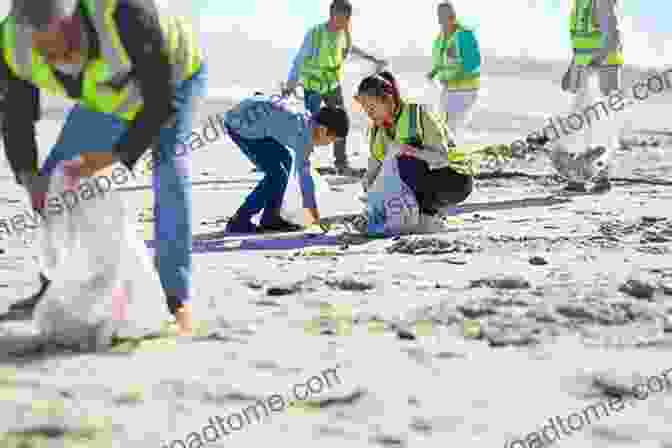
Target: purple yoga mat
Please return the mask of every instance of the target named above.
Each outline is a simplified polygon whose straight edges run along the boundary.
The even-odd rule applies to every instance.
[[[192,248],[192,253],[207,253],[226,252],[244,250],[289,250],[317,246],[331,246],[343,244],[337,236],[321,235],[315,236],[299,236],[288,238],[275,239],[271,238],[241,239],[232,239],[198,240],[193,241]],[[155,248],[155,241],[146,241],[145,243],[148,248]]]

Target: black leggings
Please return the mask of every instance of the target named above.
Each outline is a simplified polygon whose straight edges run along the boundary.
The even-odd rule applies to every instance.
[[[412,189],[420,206],[422,213],[435,214],[439,208],[459,203],[465,200],[471,193],[473,189],[473,180],[471,176],[461,174],[448,167],[434,170],[430,170],[426,161],[417,158],[406,156],[402,156],[397,159],[401,179]]]

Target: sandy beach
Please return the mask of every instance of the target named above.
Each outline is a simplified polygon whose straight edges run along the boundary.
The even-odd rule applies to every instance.
[[[514,161],[502,168],[539,176],[479,179],[466,205],[513,201],[501,209],[482,208],[463,214],[451,233],[337,245],[266,250],[260,242],[255,250],[224,250],[194,254],[195,315],[203,327],[193,340],[163,339],[101,353],[32,352],[31,321],[0,321],[0,447],[79,447],[168,448],[276,446],[363,447],[538,447],[543,427],[559,419],[556,445],[577,448],[672,448],[672,356],[672,137],[650,131],[669,131],[669,91],[627,109],[627,140],[636,143],[655,137],[659,146],[633,146],[615,152],[614,189],[603,195],[575,196],[569,201],[518,207],[515,201],[549,196],[561,189],[544,155]],[[566,66],[519,60],[490,59],[484,68],[483,93],[465,142],[509,143],[543,126],[548,117],[568,111],[569,98],[560,93],[558,82]],[[194,152],[194,230],[197,235],[220,231],[259,176],[228,138],[222,137]],[[0,311],[38,289],[35,232],[0,239]],[[210,96],[197,121],[199,127],[256,89],[271,92],[287,65],[270,74],[243,76],[241,69],[213,73]],[[325,175],[332,189],[320,200],[324,216],[360,211],[358,181]],[[412,58],[391,59],[407,96],[431,103],[435,92],[427,88],[417,61]],[[142,173],[123,187],[128,206],[137,213],[138,234],[147,240],[149,176]],[[2,151],[0,217],[8,217],[27,209],[25,194],[14,183]],[[355,113],[348,151],[354,166],[366,166],[365,118]],[[64,116],[57,106],[38,126],[43,158],[58,134]],[[313,157],[318,167],[331,165],[331,149],[322,149]],[[349,97],[363,70],[350,70],[345,94]],[[644,74],[629,70],[623,83],[628,86]]]

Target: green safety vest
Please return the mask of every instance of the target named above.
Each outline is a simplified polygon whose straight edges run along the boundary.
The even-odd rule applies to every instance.
[[[317,53],[310,57],[306,58],[301,69],[300,77],[305,90],[314,91],[324,95],[333,91],[339,86],[344,74],[344,61],[352,45],[350,32],[334,33],[329,31],[326,23],[316,26],[311,33],[313,50]]]
[[[458,24],[458,28],[447,38],[443,32],[435,38],[432,51],[434,78],[440,81],[443,81],[445,86],[451,90],[467,90],[480,88],[480,75],[476,74],[465,74],[463,70],[463,61],[457,37],[458,33],[467,29]]]
[[[393,139],[385,132],[378,132],[378,127],[373,127],[370,131],[369,140],[371,156],[378,161],[382,163],[385,158],[387,144],[393,142],[401,144],[421,144],[423,140],[422,113],[426,113],[420,104],[402,102],[401,111],[396,122],[395,135]],[[446,153],[447,165],[457,172],[467,175],[474,175],[478,172],[483,145],[466,145],[458,147],[451,147]],[[442,120],[436,119],[442,138],[448,147],[451,140],[448,128]],[[418,150],[418,157],[422,159],[422,150]]]
[[[572,0],[572,6],[570,18],[570,33],[573,47],[575,54],[575,63],[578,65],[587,65],[591,63],[595,51],[601,49],[603,45],[604,34],[600,29],[599,17],[597,13],[597,3],[592,0]],[[623,52],[619,50],[610,53],[607,58],[606,65],[624,65],[624,59]]]
[[[117,28],[110,19],[117,7],[118,0],[82,0],[83,11],[91,21],[98,35],[100,51],[96,58],[88,61],[84,69],[82,80],[82,98],[72,98],[90,110],[112,114],[131,122],[143,107],[143,100],[138,82],[127,77],[132,70],[132,65],[125,49],[121,44]],[[10,15],[1,26],[5,60],[15,76],[28,82],[57,96],[68,97],[67,92],[44,58],[33,46],[31,32],[16,23],[15,18]],[[167,42],[170,61],[173,65],[173,81],[177,82],[188,79],[200,69],[203,61],[202,49],[197,44],[192,28],[180,18],[170,16],[159,12],[159,20]],[[109,85],[124,79],[129,79],[121,85]],[[157,5],[152,6],[158,11]]]

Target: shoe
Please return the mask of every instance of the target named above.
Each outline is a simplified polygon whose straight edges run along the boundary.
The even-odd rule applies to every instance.
[[[292,232],[302,230],[302,227],[285,220],[279,216],[274,217],[274,218],[267,220],[262,219],[257,230],[262,232],[267,231]]]
[[[16,302],[9,306],[9,311],[28,311],[32,310],[43,296],[48,288],[51,282],[49,279],[44,276],[41,272],[39,275],[41,284],[40,289],[33,295],[25,299],[20,300]]]
[[[225,233],[257,233],[259,230],[258,226],[252,223],[250,219],[244,219],[239,217],[233,216],[228,222],[225,229]]]

